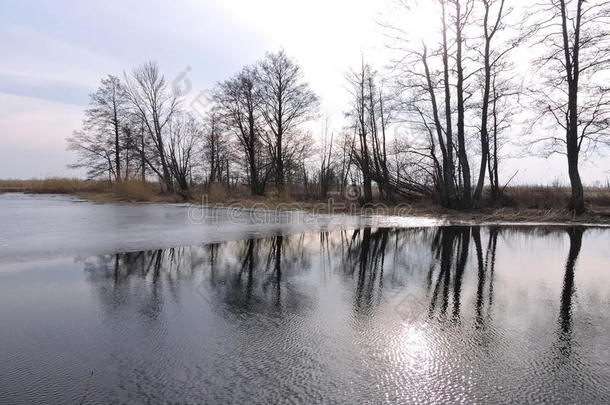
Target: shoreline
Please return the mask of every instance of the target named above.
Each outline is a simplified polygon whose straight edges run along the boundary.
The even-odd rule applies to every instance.
[[[166,198],[160,196],[150,201],[132,201],[123,199],[111,193],[75,193],[69,194],[97,203],[115,203],[139,205],[173,203],[189,203],[214,208],[229,208],[262,209],[278,211],[293,211],[298,210],[313,214],[381,215],[388,216],[428,218],[445,221],[449,224],[472,223],[479,224],[505,222],[510,223],[562,224],[589,225],[610,225],[610,208],[595,208],[580,216],[576,216],[566,209],[549,209],[508,207],[492,208],[486,207],[475,211],[471,210],[453,210],[422,202],[393,204],[395,205],[375,204],[368,208],[358,207],[353,203],[340,200],[312,201],[282,200],[271,198],[236,198],[223,201],[202,201],[192,200],[188,201],[178,200],[173,196]]]
[[[527,217],[523,215],[516,221],[508,215],[454,215],[428,211],[414,206],[407,216],[391,216],[392,212],[377,211],[372,215],[357,215],[363,212],[326,212],[318,209],[316,215],[310,204],[278,202],[275,206],[266,205],[272,210],[258,211],[261,201],[234,200],[232,204],[215,202],[204,206],[200,204],[157,202],[137,203],[119,200],[98,202],[79,194],[9,193],[0,195],[0,202],[6,210],[0,210],[0,220],[4,225],[0,232],[0,267],[14,263],[63,257],[77,257],[182,247],[271,236],[354,230],[368,228],[421,228],[451,226],[499,226],[523,228],[545,227],[560,228],[579,226],[608,230],[610,223],[601,221],[592,221],[585,217],[580,222],[555,220],[551,221],[541,215]]]
[[[258,197],[230,198],[225,195],[212,197],[204,196],[199,199],[186,200],[176,195],[164,195],[156,193],[149,193],[143,196],[122,194],[112,191],[63,190],[59,192],[46,192],[14,187],[0,187],[0,193],[47,194],[73,196],[96,203],[107,203],[137,205],[143,205],[173,203],[188,203],[215,208],[232,208],[261,209],[283,211],[293,211],[298,210],[314,214],[382,215],[389,216],[427,218],[437,219],[451,224],[470,223],[479,224],[504,222],[513,223],[535,223],[593,225],[610,225],[610,206],[593,206],[584,215],[576,216],[566,209],[551,208],[499,207],[500,208],[485,207],[475,210],[459,210],[447,209],[427,201],[417,201],[410,203],[387,204],[377,203],[365,208],[357,206],[354,202],[341,199],[313,200],[280,199],[272,197]]]

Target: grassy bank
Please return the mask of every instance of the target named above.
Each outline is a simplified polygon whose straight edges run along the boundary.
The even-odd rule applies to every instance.
[[[194,187],[191,191],[190,202],[216,206],[235,206],[249,208],[282,209],[298,209],[320,213],[364,213],[436,217],[452,221],[492,222],[497,221],[520,222],[569,222],[610,224],[610,188],[604,187],[586,188],[587,213],[577,217],[565,209],[570,195],[570,189],[566,187],[552,186],[519,186],[506,188],[503,206],[497,207],[486,207],[476,210],[448,210],[430,201],[425,200],[398,202],[394,204],[375,204],[368,208],[360,208],[352,202],[345,200],[337,193],[330,193],[331,201],[306,198],[304,193],[283,194],[279,196],[272,193],[265,197],[252,197],[246,187],[237,187],[229,191],[219,184],[209,187]],[[97,202],[148,203],[175,202],[184,202],[186,198],[175,195],[164,194],[160,185],[156,183],[144,183],[137,181],[129,181],[119,184],[112,184],[107,181],[85,181],[77,179],[57,178],[50,178],[42,180],[0,180],[0,192],[20,192],[40,194],[63,194],[74,195]]]
[[[172,202],[177,201],[176,197],[162,195],[160,185],[152,183],[144,183],[136,181],[130,181],[119,184],[112,184],[107,181],[97,180],[85,181],[77,179],[63,178],[49,178],[41,180],[0,180],[0,192],[21,192],[35,194],[62,194],[75,195],[95,201],[100,202]]]

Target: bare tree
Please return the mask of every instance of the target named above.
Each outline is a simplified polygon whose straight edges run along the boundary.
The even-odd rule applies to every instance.
[[[489,176],[492,202],[497,202],[500,198],[501,190],[499,186],[499,148],[498,135],[506,128],[506,124],[515,113],[514,100],[522,94],[521,83],[513,77],[514,73],[514,65],[510,58],[511,52],[519,46],[527,39],[530,32],[523,30],[523,25],[514,18],[520,18],[506,0],[480,0],[477,17],[478,25],[475,29],[482,31],[480,38],[482,42],[482,49],[477,60],[481,65],[479,72],[479,83],[481,94],[480,103],[480,116],[479,139],[481,147],[481,155],[478,179],[473,198],[473,208],[480,206],[487,172]]]
[[[235,76],[218,84],[214,92],[214,100],[217,104],[217,111],[226,126],[234,133],[243,152],[245,159],[245,164],[252,195],[264,195],[269,170],[262,148],[261,132],[262,122],[259,109],[260,101],[256,75],[252,67],[245,67]]]
[[[329,120],[327,116],[324,125],[324,130],[322,135],[320,153],[319,182],[320,187],[319,192],[319,197],[323,199],[327,198],[331,181],[334,175],[333,146],[334,135],[331,131],[329,135]]]
[[[579,160],[584,153],[593,151],[610,137],[610,93],[607,87],[607,74],[610,67],[610,0],[546,0],[538,2],[533,28],[539,35],[539,44],[546,52],[539,60],[535,67],[544,79],[543,84],[535,88],[533,94],[540,113],[539,118],[548,118],[565,133],[562,138],[553,134],[537,140],[550,153],[561,153],[567,155],[568,171],[571,187],[571,196],[568,208],[578,214],[585,212],[584,191],[579,169]]]
[[[413,184],[398,181],[398,177],[393,177],[388,156],[389,128],[395,108],[395,104],[386,93],[383,86],[383,81],[375,70],[363,61],[359,71],[351,71],[348,75],[349,88],[351,99],[351,108],[346,114],[350,121],[350,129],[354,132],[357,142],[352,144],[353,148],[351,152],[355,164],[360,170],[362,175],[364,192],[362,202],[367,203],[372,202],[372,181],[377,184],[381,200],[392,200],[395,193],[405,193]]]
[[[126,158],[126,169],[134,166],[133,173],[139,173],[140,182],[146,182],[147,156],[156,156],[156,149],[152,144],[145,125],[137,114],[130,113],[128,121],[124,125],[123,129],[124,135],[124,147]]]
[[[315,145],[313,141],[313,137],[311,133],[299,128],[285,133],[283,139],[282,157],[284,173],[285,184],[291,186],[296,183],[309,183],[309,177],[308,170],[310,157],[315,153]],[[267,142],[270,154],[274,150],[272,142]]]
[[[408,142],[403,142],[402,146],[409,145],[413,163],[433,182],[441,204],[447,207],[455,208],[465,205],[470,198],[470,170],[466,152],[465,121],[464,70],[462,63],[463,30],[471,8],[463,15],[461,0],[435,0],[432,4],[437,14],[439,30],[437,39],[427,38],[419,43],[414,43],[411,39],[408,31],[401,27],[399,22],[386,25],[391,40],[390,47],[401,54],[395,62],[396,87],[403,100],[403,122],[413,125],[415,131]],[[416,13],[419,6],[419,1],[398,0],[399,12]],[[450,37],[452,27],[455,33],[455,38]],[[457,104],[454,104],[454,97],[457,93]],[[457,128],[457,139],[454,138],[454,132]],[[457,126],[454,124],[457,114]]]
[[[167,192],[174,192],[172,175],[168,160],[165,143],[165,128],[178,109],[179,105],[178,95],[170,91],[164,76],[160,72],[158,66],[153,62],[148,62],[138,68],[134,69],[130,75],[125,75],[126,84],[125,88],[127,97],[131,105],[132,112],[143,123],[150,138],[156,150],[156,157],[161,165],[160,169],[149,156],[142,155],[148,165],[159,177],[163,181]]]
[[[499,61],[492,65],[491,86],[489,105],[488,128],[488,140],[487,145],[489,152],[487,162],[492,203],[497,203],[501,201],[504,187],[501,187],[500,183],[499,168],[502,157],[502,151],[507,140],[504,134],[511,126],[514,121],[514,117],[521,111],[520,100],[523,93],[521,83],[516,83],[512,76],[514,73],[512,64],[508,61]]]
[[[190,197],[189,190],[192,176],[193,164],[193,159],[195,154],[197,142],[199,142],[202,136],[202,130],[201,125],[191,114],[185,113],[174,114],[169,122],[168,129],[169,134],[167,147],[169,168],[179,188],[178,192],[186,198]]]
[[[401,52],[395,66],[397,88],[402,95],[406,122],[412,123],[418,132],[426,135],[410,140],[412,161],[432,179],[442,205],[454,208],[469,208],[478,206],[481,202],[487,172],[493,165],[493,187],[497,196],[499,144],[496,137],[503,126],[498,120],[505,122],[508,116],[497,110],[501,97],[505,102],[510,93],[495,85],[506,81],[498,76],[510,65],[507,61],[509,52],[521,43],[522,37],[515,34],[512,24],[505,20],[512,10],[505,5],[505,0],[434,0],[433,4],[439,21],[438,37],[427,38],[419,44],[412,42],[404,29],[396,25],[386,24],[392,42],[389,47]],[[476,138],[477,127],[481,151],[479,174],[474,192],[472,188],[471,161],[474,154],[469,144]],[[416,13],[419,2],[415,0],[398,1],[401,8],[409,13]],[[489,162],[491,153],[490,137],[493,137],[493,162]],[[501,31],[503,37],[497,38]]]
[[[482,23],[484,44],[483,59],[483,87],[480,136],[481,146],[481,160],[479,168],[479,175],[473,198],[473,202],[475,206],[480,204],[490,152],[488,123],[489,115],[489,109],[492,87],[492,83],[493,65],[495,61],[492,61],[492,42],[496,34],[501,28],[502,19],[505,12],[505,0],[481,0],[484,8],[484,15]]]
[[[129,117],[127,110],[125,93],[119,78],[109,75],[102,79],[100,85],[96,91],[90,95],[90,107],[85,112],[82,131],[76,131],[68,140],[68,149],[77,152],[79,161],[69,166],[75,168],[88,168],[88,177],[96,177],[107,173],[110,181],[120,182],[122,178],[122,159],[128,159],[125,138],[124,127],[128,125]]]
[[[458,193],[458,176],[455,171],[463,165],[456,166],[454,154],[460,152],[454,138],[454,115],[456,110],[452,103],[454,93],[450,78],[455,70],[450,61],[455,60],[455,52],[449,41],[450,14],[447,0],[437,0],[435,4],[440,27],[437,40],[422,40],[420,44],[412,42],[407,32],[398,25],[387,25],[391,42],[389,46],[400,53],[400,57],[396,60],[394,69],[396,90],[402,100],[403,123],[412,125],[414,131],[406,134],[410,139],[394,144],[402,147],[402,152],[410,155],[411,166],[415,166],[419,176],[419,182],[430,179],[438,196],[440,203],[446,207],[457,208],[462,201]],[[398,1],[400,8],[408,13],[415,13],[419,2]]]
[[[455,54],[456,66],[455,65],[457,80],[456,84],[457,102],[456,106],[457,112],[457,130],[459,166],[461,175],[462,183],[461,203],[462,207],[470,207],[472,195],[470,166],[466,146],[465,122],[466,106],[465,83],[466,75],[464,65],[464,32],[469,22],[474,6],[474,0],[448,0],[454,4],[454,8],[453,21],[455,33],[455,42],[456,50]]]
[[[456,207],[459,203],[456,189],[457,185],[455,181],[455,165],[453,156],[454,150],[451,93],[450,72],[449,57],[450,59],[448,36],[448,30],[449,20],[447,9],[447,0],[439,0],[441,11],[440,19],[441,21],[442,45],[442,63],[445,115],[445,142],[440,135],[443,131],[442,125],[437,117],[434,119],[440,147],[443,155],[443,168],[442,181],[445,204],[450,207]],[[426,77],[426,83],[433,110],[437,109],[435,96],[427,58],[428,57],[427,46],[422,44],[423,50],[421,57]],[[436,116],[439,113],[433,112]]]
[[[81,131],[75,131],[71,136],[66,139],[68,143],[68,150],[75,151],[78,157],[76,162],[68,166],[75,169],[82,168],[87,169],[87,178],[94,178],[107,175],[110,182],[117,178],[117,172],[113,160],[115,147],[109,140],[106,133],[98,131],[85,129]]]
[[[353,144],[354,148],[352,152],[355,162],[361,171],[363,182],[363,190],[362,203],[371,203],[373,199],[372,195],[371,156],[369,150],[369,146],[371,134],[369,110],[367,104],[370,94],[367,85],[368,80],[371,74],[371,67],[362,60],[361,66],[358,71],[353,71],[348,74],[349,89],[352,97],[352,106],[347,115],[352,121],[351,125],[358,141]]]
[[[85,112],[84,128],[88,131],[97,131],[99,136],[106,136],[112,145],[113,151],[113,167],[114,178],[117,182],[121,181],[122,172],[121,165],[121,150],[122,138],[121,130],[126,120],[126,99],[123,87],[118,77],[110,75],[102,79],[99,87],[96,92],[90,95],[90,107]]]
[[[343,131],[335,141],[336,145],[334,155],[334,159],[338,162],[339,188],[340,195],[344,195],[348,184],[348,178],[350,178],[351,171],[354,164],[353,160],[354,142],[355,144],[354,133],[351,131]]]
[[[280,192],[284,190],[286,179],[286,169],[287,160],[300,148],[288,146],[288,142],[292,141],[303,146],[304,142],[298,138],[304,134],[299,128],[303,124],[312,119],[317,111],[319,102],[317,97],[303,79],[303,74],[299,65],[282,51],[275,53],[267,53],[262,61],[258,63],[255,73],[256,79],[259,86],[259,110],[266,125],[266,137],[269,150],[270,148],[276,185]]]
[[[203,151],[206,167],[208,171],[207,182],[209,184],[222,181],[225,164],[228,159],[228,154],[226,138],[224,132],[225,130],[221,121],[221,117],[217,111],[212,110],[206,118],[204,122],[203,135]]]
[[[388,137],[388,127],[391,122],[393,106],[383,89],[383,81],[378,79],[376,72],[373,72],[368,78],[368,104],[370,124],[372,135],[372,148],[373,164],[374,168],[373,177],[379,188],[382,198],[388,200],[392,200],[394,191],[396,188],[390,175],[387,147]]]

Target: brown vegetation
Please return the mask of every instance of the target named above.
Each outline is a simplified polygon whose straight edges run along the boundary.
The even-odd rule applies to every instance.
[[[112,191],[119,199],[127,201],[144,202],[153,201],[155,197],[155,190],[153,184],[132,180],[119,183],[113,185]]]
[[[111,186],[108,181],[96,180],[85,181],[71,178],[54,178],[39,180],[0,180],[0,192],[20,192],[40,194],[65,194],[88,193],[102,193],[111,191]]]
[[[83,180],[71,178],[48,178],[40,180],[35,179],[31,180],[0,180],[0,193],[5,192],[21,192],[35,194],[63,194],[76,195],[99,202],[111,202],[115,201],[126,202],[167,202],[176,201],[176,197],[171,197],[161,198],[161,189],[158,184],[150,183],[143,183],[139,181],[129,180],[116,184],[103,180]]]
[[[488,204],[476,210],[457,210],[445,208],[426,198],[388,204],[374,203],[364,208],[360,207],[357,202],[346,200],[337,192],[330,192],[327,199],[319,199],[316,195],[298,187],[288,188],[280,192],[271,192],[264,196],[253,196],[248,185],[234,185],[228,190],[223,184],[213,183],[207,186],[193,186],[190,202],[214,206],[238,206],[246,208],[287,209],[298,209],[320,213],[351,213],[356,214],[369,212],[392,215],[396,213],[394,209],[399,203],[401,207],[409,206],[408,210],[401,210],[401,215],[423,216],[439,218],[452,222],[468,221],[483,222],[489,221],[524,222],[555,222],[610,223],[610,187],[589,187],[586,194],[587,214],[575,217],[573,212],[565,208],[571,194],[570,187],[554,186],[537,186],[533,185],[508,187],[504,192],[505,198],[502,205],[492,206]],[[111,184],[106,181],[87,181],[63,178],[50,178],[42,180],[0,180],[0,192],[21,192],[39,194],[67,194],[76,195],[97,202],[160,203],[184,202],[185,198],[165,193],[163,184],[130,180],[117,184]],[[378,192],[373,192],[375,199],[379,200]],[[490,202],[488,195],[483,201]]]

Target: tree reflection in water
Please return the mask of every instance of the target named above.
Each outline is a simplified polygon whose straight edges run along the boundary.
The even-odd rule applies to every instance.
[[[356,314],[370,314],[406,287],[422,293],[427,305],[427,318],[460,324],[464,303],[463,281],[470,268],[476,276],[473,317],[475,327],[485,329],[493,313],[495,277],[499,236],[506,232],[559,234],[561,229],[530,230],[526,228],[447,226],[448,227],[403,229],[371,228],[318,234],[288,235],[198,246],[100,256],[86,259],[85,269],[105,308],[111,312],[125,306],[136,305],[139,311],[153,320],[161,313],[165,299],[180,300],[181,280],[188,280],[192,288],[195,284],[202,296],[212,304],[237,314],[260,313],[279,315],[284,311],[298,312],[312,304],[312,294],[293,281],[314,271],[326,276],[338,275],[353,283],[353,309]],[[584,227],[566,228],[570,242],[560,302],[559,330],[560,340],[569,346],[572,320],[572,299],[574,292],[574,270],[581,246]]]
[[[375,228],[257,238],[197,246],[104,255],[79,259],[27,264],[2,274],[0,297],[4,297],[0,340],[6,351],[1,391],[17,393],[24,387],[33,387],[28,402],[72,403],[81,399],[86,378],[94,372],[88,401],[98,403],[276,403],[291,399],[302,402],[474,403],[533,402],[564,403],[607,403],[610,396],[610,335],[608,251],[609,230],[568,226],[448,226],[409,229]]]
[[[558,346],[562,355],[568,357],[571,353],[573,320],[572,322],[573,310],[573,297],[576,290],[574,280],[576,262],[581,251],[584,228],[579,226],[575,226],[567,229],[570,244],[568,256],[566,262],[561,295],[561,301],[559,318],[558,322],[559,326],[558,335]]]

